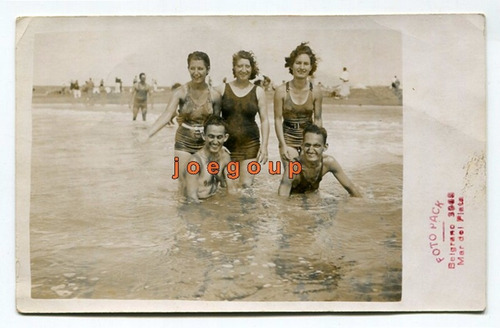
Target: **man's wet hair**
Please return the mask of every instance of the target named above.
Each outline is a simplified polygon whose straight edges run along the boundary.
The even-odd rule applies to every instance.
[[[312,133],[320,135],[323,137],[324,144],[326,145],[327,141],[327,132],[325,128],[317,126],[318,125],[312,124],[306,127],[303,132],[303,137],[305,137],[306,133]]]
[[[208,126],[210,125],[223,126],[225,130],[226,134],[228,130],[227,123],[220,117],[215,115],[211,115],[205,120],[204,125],[204,131],[206,131]]]

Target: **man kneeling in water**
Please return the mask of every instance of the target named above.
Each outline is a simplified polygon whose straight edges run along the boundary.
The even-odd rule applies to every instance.
[[[331,156],[322,154],[328,148],[327,139],[327,133],[325,129],[313,124],[305,128],[303,141],[301,155],[294,161],[298,161],[301,165],[300,173],[294,175],[290,178],[288,172],[288,167],[285,166],[285,172],[283,175],[278,192],[280,196],[288,196],[295,193],[303,193],[317,190],[322,179],[326,173],[331,172],[352,197],[362,197],[361,194],[345,174],[337,161]]]
[[[205,142],[204,147],[192,155],[187,166],[188,170],[183,172],[186,176],[185,195],[188,201],[198,203],[200,199],[208,198],[216,193],[219,185],[226,186],[225,175],[226,168],[231,159],[229,153],[223,147],[224,142],[228,139],[229,135],[227,132],[226,125],[222,118],[215,116],[211,116],[205,121],[204,128],[203,138]]]

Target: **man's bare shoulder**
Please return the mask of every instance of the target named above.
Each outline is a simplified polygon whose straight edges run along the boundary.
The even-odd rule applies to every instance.
[[[221,166],[226,166],[231,160],[230,154],[229,153],[226,149],[222,149],[221,152],[221,157],[220,155],[221,161]]]
[[[339,168],[339,164],[338,163],[334,157],[330,155],[323,155],[323,167],[328,171],[336,172]]]
[[[188,162],[194,161],[199,163],[200,164],[205,164],[202,162],[204,162],[202,157],[199,152],[197,152],[193,154],[189,157]]]

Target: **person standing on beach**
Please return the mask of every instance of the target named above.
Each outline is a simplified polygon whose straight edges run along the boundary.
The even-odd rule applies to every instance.
[[[311,48],[306,43],[302,43],[290,53],[290,56],[285,58],[285,67],[288,67],[290,73],[294,78],[290,81],[284,83],[276,89],[274,96],[274,107],[275,129],[279,144],[280,157],[283,162],[287,162],[298,156],[301,150],[304,128],[313,123],[322,127],[322,94],[320,88],[313,88],[313,84],[310,80],[317,68],[317,59]]]
[[[233,55],[232,61],[234,80],[228,83],[223,84],[216,89],[222,94],[221,113],[228,126],[229,140],[225,143],[231,154],[231,159],[239,163],[242,168],[239,182],[243,188],[247,188],[253,184],[254,176],[248,172],[247,166],[250,162],[255,161],[262,163],[266,163],[268,158],[268,149],[269,125],[267,111],[266,96],[263,89],[253,84],[251,80],[255,79],[259,72],[258,65],[252,52],[241,50]],[[255,119],[258,113],[261,125],[261,131],[260,131]],[[262,141],[260,138],[262,134]]]
[[[278,192],[279,196],[288,196],[291,194],[295,194],[313,192],[317,190],[324,175],[331,172],[339,182],[352,197],[362,197],[362,195],[346,175],[338,162],[331,156],[322,154],[328,149],[327,138],[327,133],[325,129],[313,124],[304,129],[304,136],[302,144],[302,151],[299,157],[294,159],[291,164],[300,167],[299,173],[290,177],[289,172],[289,167],[285,165],[285,172],[282,177]]]
[[[209,57],[205,52],[197,51],[189,54],[187,60],[189,73],[192,80],[176,89],[165,110],[155,122],[150,129],[148,134],[148,138],[152,137],[168,124],[175,115],[178,109],[178,126],[175,137],[174,154],[178,158],[180,166],[184,172],[190,156],[205,146],[205,142],[203,136],[203,125],[206,119],[212,115],[220,116],[220,108],[221,98],[219,93],[207,84],[206,78],[210,70],[210,61]],[[179,174],[179,187],[183,190],[184,174]]]
[[[74,91],[75,86],[75,82],[72,80],[70,80],[70,85],[69,90],[71,95],[75,98]]]
[[[349,72],[346,67],[343,67],[343,71],[340,77],[341,83],[339,93],[340,97],[347,100],[350,94],[350,86],[349,82],[350,76]]]
[[[226,125],[220,116],[211,115],[205,122],[203,135],[204,143],[204,147],[192,155],[189,160],[191,166],[189,172],[183,172],[186,176],[186,188],[184,194],[189,202],[199,203],[200,199],[204,199],[214,195],[217,191],[219,186],[227,186],[225,179],[226,168],[231,159],[229,154],[223,145],[229,136],[226,130]],[[196,174],[192,167],[198,168]]]
[[[399,90],[400,84],[399,78],[398,80],[397,75],[395,75],[391,83],[391,86],[395,93],[396,91],[396,94]]]
[[[75,99],[81,98],[81,92],[80,87],[78,81],[79,80],[75,80],[74,84],[73,85],[73,95]]]
[[[115,86],[114,93],[121,93],[122,91],[122,80],[120,78],[116,77],[115,78]]]
[[[129,104],[129,108],[132,107],[133,111],[133,120],[135,121],[138,114],[139,110],[141,111],[143,121],[147,121],[146,120],[148,97],[149,95],[151,109],[153,108],[152,89],[146,82],[146,73],[140,73],[139,78],[140,78],[139,82],[134,84],[132,88],[132,95]],[[131,106],[133,102],[133,107]]]
[[[94,83],[92,80],[92,78],[89,78],[89,80],[85,82],[86,100],[87,105],[93,105],[93,101]]]

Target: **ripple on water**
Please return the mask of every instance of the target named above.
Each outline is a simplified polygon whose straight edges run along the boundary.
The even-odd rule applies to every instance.
[[[186,204],[176,195],[177,183],[171,180],[174,129],[166,129],[147,143],[137,142],[145,127],[130,121],[129,113],[103,113],[99,111],[57,110],[44,109],[33,114],[33,144],[31,218],[31,243],[32,295],[36,298],[96,298],[264,301],[297,301],[355,300],[394,301],[401,298],[401,242],[402,152],[400,111],[381,112],[377,110],[343,111],[340,116],[325,112],[324,126],[331,132],[331,150],[353,182],[357,184],[366,196],[362,199],[351,199],[332,175],[323,178],[319,192],[283,198],[276,197],[280,178],[263,172],[256,176],[254,187],[230,196],[223,191],[199,205]],[[270,140],[270,156],[276,156],[277,141]]]

